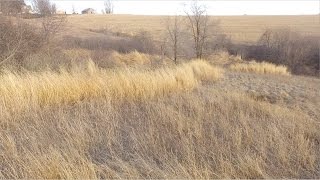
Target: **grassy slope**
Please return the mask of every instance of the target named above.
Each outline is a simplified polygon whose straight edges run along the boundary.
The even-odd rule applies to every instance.
[[[221,29],[222,32],[228,35],[236,42],[253,42],[257,40],[266,28],[289,27],[303,34],[318,36],[320,35],[319,30],[318,16],[313,16],[308,16],[218,16],[213,18],[220,21]],[[165,30],[165,23],[168,17],[162,16],[149,16],[127,15],[78,15],[74,16],[69,16],[68,23],[70,24],[64,34],[87,36],[96,36],[97,34],[89,31],[89,29],[97,30],[99,29],[106,28],[114,32],[121,32],[129,35],[133,35],[142,30],[148,31],[156,37],[156,39],[161,39]]]
[[[146,99],[124,99],[124,101],[112,101],[108,98],[86,98],[71,102],[40,107],[35,104],[26,106],[17,114],[16,107],[23,104],[23,99],[16,99],[17,106],[7,106],[2,99],[0,106],[0,165],[1,169],[0,177],[5,178],[144,178],[282,178],[286,177],[297,178],[320,178],[320,172],[320,136],[319,111],[310,111],[319,104],[319,80],[310,78],[249,74],[228,72],[224,78],[215,83],[195,84],[193,90],[165,92]],[[273,101],[259,96],[263,91],[258,88],[266,89],[271,94],[279,88],[287,92],[293,99],[289,101],[279,93],[275,93],[283,100]],[[76,87],[78,75],[69,77],[64,74],[60,76],[49,73],[36,76],[61,80],[61,84],[67,82]],[[23,87],[28,87],[26,77],[19,77],[26,83],[22,88],[19,84],[4,87],[18,88],[14,91],[0,91],[15,96],[15,92],[24,92]],[[212,76],[195,67],[193,73],[204,73],[197,77],[204,80]],[[160,77],[146,73],[151,79],[156,78],[155,90],[163,85]],[[135,80],[134,76],[125,76],[128,81],[147,83],[141,79]],[[180,69],[180,76],[185,71],[189,72],[187,67]],[[63,86],[47,87],[48,91]],[[170,71],[167,76],[174,75],[176,71]],[[65,91],[66,98],[73,92]],[[180,85],[189,87],[186,81]],[[300,109],[298,104],[307,105]],[[126,85],[119,82],[120,87]],[[145,93],[152,92],[149,88]],[[31,88],[25,88],[27,93]],[[100,78],[96,81],[105,81]],[[252,94],[254,89],[257,94]]]

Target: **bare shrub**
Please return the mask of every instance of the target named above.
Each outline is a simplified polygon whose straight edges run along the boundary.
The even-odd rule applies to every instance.
[[[62,15],[57,15],[55,16],[46,16],[42,17],[42,27],[44,40],[45,40],[48,45],[52,39],[60,32],[62,31],[65,26],[66,22],[66,16]]]
[[[56,13],[56,5],[49,0],[33,0],[32,2],[34,10],[37,12],[41,15],[41,22],[44,40],[46,44],[50,44],[51,41],[55,36],[59,32],[63,29],[66,22],[66,16],[64,15],[55,15]]]
[[[283,64],[289,67],[291,71],[295,74],[316,75],[319,71],[319,57],[318,42],[319,38],[313,37],[304,36],[296,32],[291,31],[289,28],[284,28],[280,29],[267,29],[262,35],[259,41],[257,46],[251,47],[248,51],[247,58],[253,58],[261,61],[269,61],[276,64]]]
[[[32,26],[28,24],[22,22],[18,19],[13,20],[0,16],[0,66],[3,66],[4,64],[9,62],[15,64],[19,67],[21,67],[23,63],[24,58],[30,54],[36,52],[41,46],[41,41],[42,37],[40,33]]]

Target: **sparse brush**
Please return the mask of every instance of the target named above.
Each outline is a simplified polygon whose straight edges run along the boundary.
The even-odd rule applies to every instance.
[[[282,65],[276,65],[271,63],[263,62],[259,63],[255,62],[250,62],[248,63],[238,63],[230,65],[230,67],[229,68],[234,71],[255,73],[262,74],[271,74],[284,75],[289,76],[290,74],[286,66]]]
[[[170,68],[162,68],[154,70],[126,68],[111,70],[105,70],[97,68],[94,63],[90,61],[86,70],[73,68],[70,73],[63,69],[58,73],[50,71],[39,73],[25,73],[20,75],[8,72],[0,76],[0,98],[4,105],[10,109],[15,109],[24,108],[28,106],[43,106],[55,104],[72,103],[85,99],[104,98],[113,101],[146,99],[163,96],[170,93],[185,90],[191,90],[197,86],[203,81],[214,81],[218,79],[222,76],[222,70],[214,67],[203,61],[194,61]]]

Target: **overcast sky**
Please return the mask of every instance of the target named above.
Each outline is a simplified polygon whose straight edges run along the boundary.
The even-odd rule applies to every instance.
[[[319,14],[320,4],[319,0],[205,0],[207,1],[199,1],[206,6],[210,15],[241,15],[245,14],[250,15],[292,15],[315,14]],[[113,0],[114,6],[114,14],[125,14],[148,15],[167,15],[182,14],[191,1],[179,0],[181,1],[171,0],[161,0],[163,1],[155,0]],[[72,6],[74,6],[75,10],[80,13],[84,8],[93,8],[99,13],[101,13],[103,6],[103,0],[52,0],[57,6],[59,10],[66,10],[68,14],[72,12]]]

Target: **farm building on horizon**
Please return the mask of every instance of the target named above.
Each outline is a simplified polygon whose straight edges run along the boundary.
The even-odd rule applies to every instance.
[[[85,9],[80,13],[85,14],[95,14],[95,10],[92,8],[88,8],[86,9]]]

